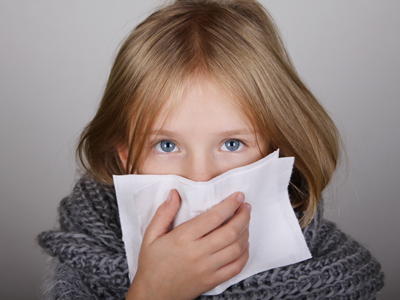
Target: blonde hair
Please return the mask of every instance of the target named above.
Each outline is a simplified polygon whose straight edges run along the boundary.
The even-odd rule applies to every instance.
[[[178,0],[157,10],[135,28],[123,43],[113,65],[105,91],[96,115],[83,131],[77,149],[77,154],[83,167],[99,180],[112,185],[112,174],[125,174],[140,170],[140,165],[145,157],[143,149],[152,125],[164,104],[171,98],[178,99],[190,79],[196,76],[204,75],[217,80],[219,85],[231,95],[236,104],[258,130],[271,141],[271,149],[279,148],[281,155],[296,157],[289,191],[292,204],[295,209],[305,212],[300,222],[304,228],[314,216],[321,193],[329,182],[337,165],[339,153],[338,132],[330,117],[301,80],[296,72],[284,47],[275,25],[268,13],[258,2],[249,0]],[[126,165],[122,163],[117,150],[126,146],[128,155]],[[173,111],[178,101],[169,101],[169,111]]]

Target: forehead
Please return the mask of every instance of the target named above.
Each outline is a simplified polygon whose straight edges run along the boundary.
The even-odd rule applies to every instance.
[[[152,127],[153,132],[161,129],[166,130],[201,134],[203,130],[208,133],[219,132],[229,130],[234,131],[253,130],[250,120],[245,115],[239,108],[237,99],[229,93],[217,83],[209,79],[201,78],[195,78],[188,81],[180,96],[172,96],[166,103],[161,110]]]

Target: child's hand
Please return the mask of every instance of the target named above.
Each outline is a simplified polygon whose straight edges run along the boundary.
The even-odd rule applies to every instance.
[[[177,190],[172,190],[169,196],[170,201],[164,202],[158,209],[147,229],[144,236],[139,256],[139,263],[136,275],[125,299],[192,299],[240,273],[249,258],[248,243],[249,233],[248,228],[251,206],[247,203],[241,204],[244,199],[243,193],[235,193],[208,211],[180,225],[168,233],[168,228],[180,206],[180,198]],[[234,214],[234,216],[225,224],[219,227],[225,221]]]

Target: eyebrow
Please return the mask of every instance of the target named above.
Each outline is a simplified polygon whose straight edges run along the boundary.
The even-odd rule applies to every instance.
[[[223,136],[245,135],[253,135],[259,131],[255,131],[246,129],[240,129],[238,130],[228,130],[226,131],[216,132],[216,134]],[[177,135],[175,132],[167,130],[159,129],[161,130],[152,130],[149,135],[152,136],[160,135],[171,136],[175,136]]]

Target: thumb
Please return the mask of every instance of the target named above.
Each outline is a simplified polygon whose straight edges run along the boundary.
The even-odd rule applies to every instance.
[[[151,244],[155,240],[161,236],[166,234],[169,230],[168,229],[180,206],[181,205],[179,193],[175,190],[171,190],[165,202],[159,206],[145,232],[143,239],[143,243],[147,244]]]

